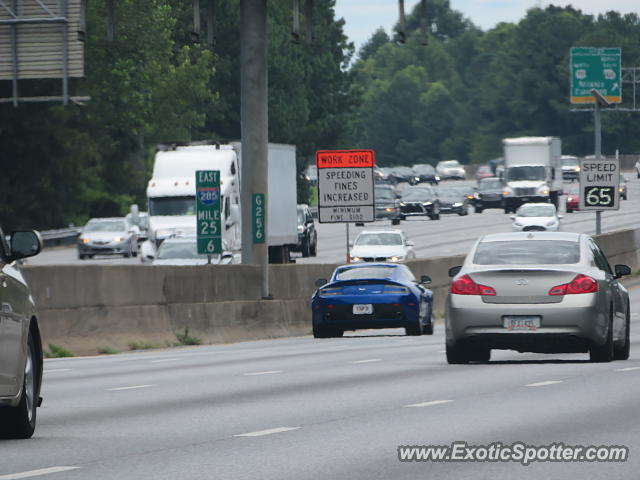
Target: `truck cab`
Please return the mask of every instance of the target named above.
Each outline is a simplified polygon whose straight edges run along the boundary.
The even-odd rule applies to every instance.
[[[504,170],[501,176],[506,186],[503,193],[505,202],[504,207],[505,213],[515,212],[519,206],[525,203],[551,202],[557,207],[562,190],[561,147],[560,139],[556,137],[520,137],[520,138],[503,139],[504,155]]]
[[[165,239],[178,235],[196,234],[195,172],[199,170],[219,170],[221,178],[221,211],[223,230],[222,236],[231,251],[239,251],[241,244],[240,219],[240,187],[238,161],[235,151],[231,145],[208,144],[199,144],[158,146],[154,162],[153,173],[147,188],[148,212],[148,240],[143,244],[141,258],[143,262],[153,259],[156,250]]]

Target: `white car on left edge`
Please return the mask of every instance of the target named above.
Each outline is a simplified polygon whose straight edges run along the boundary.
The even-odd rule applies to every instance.
[[[551,231],[556,232],[560,230],[560,221],[563,217],[557,214],[556,207],[550,203],[529,203],[523,205],[517,210],[516,215],[509,216],[513,222],[512,227],[514,231]]]
[[[414,243],[408,239],[404,232],[400,230],[395,229],[391,230],[363,230],[357,237],[350,252],[350,262],[400,262],[416,258],[414,250]]]

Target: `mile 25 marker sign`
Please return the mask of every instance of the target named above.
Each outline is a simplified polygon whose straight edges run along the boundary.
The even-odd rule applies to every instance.
[[[221,215],[220,206],[221,202],[220,181],[220,172],[216,170],[210,170],[202,171],[196,171],[196,206],[197,228],[197,248],[198,254],[222,254],[221,231]]]
[[[320,223],[342,223],[371,222],[375,221],[375,204],[373,171],[375,164],[375,155],[373,150],[324,150],[316,152],[316,162],[318,173],[318,206]]]

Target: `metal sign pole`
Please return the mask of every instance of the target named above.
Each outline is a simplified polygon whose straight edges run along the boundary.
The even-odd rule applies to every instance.
[[[346,255],[347,255],[346,259],[346,263],[349,264],[350,262],[350,248],[349,227],[349,223],[346,223]]]
[[[601,128],[600,107],[597,97],[596,99],[594,111],[595,135],[595,157],[596,161],[601,161]],[[599,209],[596,213],[596,235],[601,235],[601,213],[602,213]]]

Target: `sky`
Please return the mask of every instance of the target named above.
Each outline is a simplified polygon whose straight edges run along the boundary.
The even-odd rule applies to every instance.
[[[450,0],[450,4],[453,9],[461,12],[476,25],[485,30],[489,29],[501,22],[517,22],[526,15],[528,9],[537,6],[545,6],[551,3],[560,6],[571,5],[587,14],[599,14],[612,9],[622,13],[640,13],[640,0],[580,0],[566,1],[558,0],[551,2],[539,0]],[[363,44],[378,27],[382,26],[389,33],[398,19],[398,0],[336,0],[336,16],[345,18],[346,23],[345,30],[350,40],[354,42],[357,48]],[[414,6],[419,2],[415,0],[405,0],[405,10],[407,14],[411,12]]]

